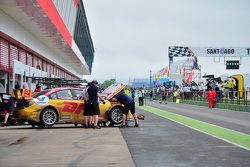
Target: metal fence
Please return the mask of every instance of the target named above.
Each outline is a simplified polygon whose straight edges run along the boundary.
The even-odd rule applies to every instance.
[[[216,103],[226,104],[245,105],[250,105],[250,91],[246,91],[242,92],[238,91],[220,91],[216,92]],[[196,101],[203,102],[207,102],[207,92],[205,91],[191,91],[187,92],[180,92],[178,96],[179,99],[184,100]],[[151,97],[151,99],[149,94],[146,94],[146,99],[149,100],[157,100],[161,101],[163,97],[164,96],[160,93],[156,93]],[[168,92],[166,95],[167,102],[168,101],[173,101],[173,94],[172,92]]]

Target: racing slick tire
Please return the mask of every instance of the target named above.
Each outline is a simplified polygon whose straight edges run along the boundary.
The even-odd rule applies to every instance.
[[[111,109],[109,113],[109,117],[108,117],[110,122],[112,123],[110,124],[121,124],[122,122],[122,108],[120,107],[115,107]]]
[[[58,116],[57,112],[53,109],[51,108],[48,108],[44,109],[41,113],[40,118],[40,122],[41,120],[42,125],[47,126],[52,126],[57,122]]]

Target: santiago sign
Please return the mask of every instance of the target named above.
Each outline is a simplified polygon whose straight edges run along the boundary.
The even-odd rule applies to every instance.
[[[250,56],[250,47],[192,47],[174,46],[170,46],[168,49],[169,58],[170,57],[182,57],[186,56],[188,57],[194,55],[198,57],[246,57]]]

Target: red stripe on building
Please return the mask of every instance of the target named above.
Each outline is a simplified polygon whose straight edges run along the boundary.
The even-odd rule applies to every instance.
[[[37,2],[41,7],[51,21],[56,27],[64,38],[70,47],[72,47],[72,37],[69,31],[63,21],[54,4],[52,0],[36,0]]]
[[[77,9],[78,4],[78,0],[74,0],[74,5]]]

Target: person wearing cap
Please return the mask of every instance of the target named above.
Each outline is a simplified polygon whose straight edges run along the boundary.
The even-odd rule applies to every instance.
[[[93,80],[90,85],[87,91],[88,95],[89,104],[89,108],[91,112],[91,115],[93,115],[93,122],[91,126],[92,127],[96,129],[100,129],[101,128],[97,125],[98,123],[98,116],[100,113],[98,98],[99,97],[103,102],[104,100],[98,92],[99,90],[97,86],[98,83],[97,80]]]

